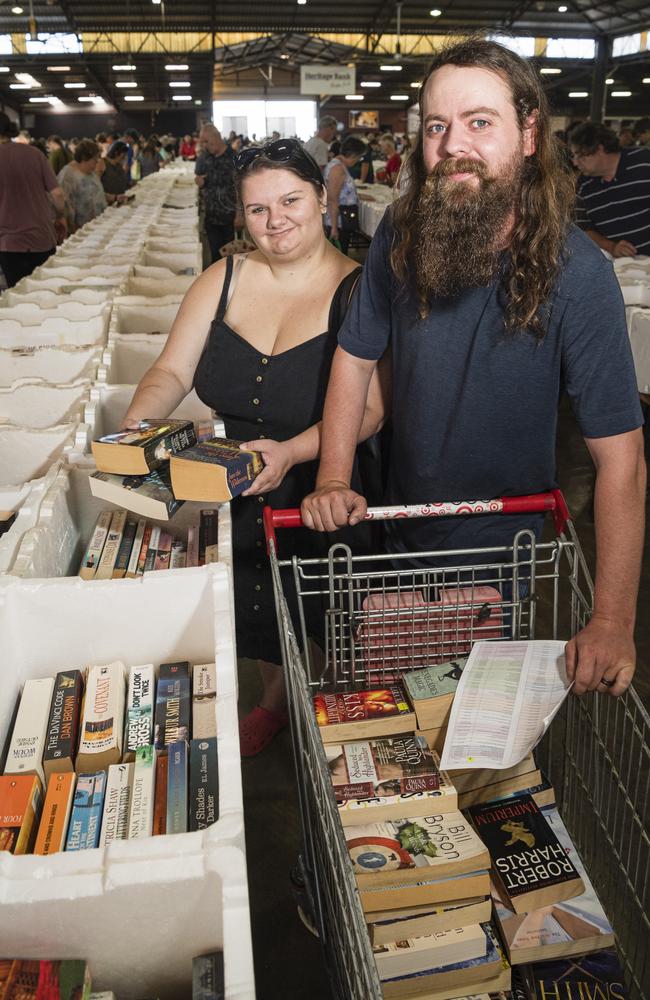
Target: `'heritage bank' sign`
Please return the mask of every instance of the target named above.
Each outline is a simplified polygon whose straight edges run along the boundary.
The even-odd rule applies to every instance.
[[[301,79],[300,92],[304,95],[347,94],[355,94],[356,80],[356,68],[339,65],[327,65],[313,64],[301,66]]]

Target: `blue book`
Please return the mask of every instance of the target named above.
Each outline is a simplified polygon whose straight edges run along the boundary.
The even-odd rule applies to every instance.
[[[532,995],[539,1000],[584,1000],[589,997],[607,998],[607,1000],[626,1000],[628,992],[624,984],[624,976],[615,949],[607,949],[587,956],[536,963],[526,967],[527,977],[532,987]]]
[[[107,775],[106,771],[99,771],[95,773],[82,774],[78,776],[67,837],[65,850],[70,851],[96,848],[99,844],[104,798],[106,789]]]
[[[166,834],[187,832],[188,826],[188,743],[184,740],[180,740],[169,745],[167,751],[168,760]]]
[[[154,723],[154,745],[158,751],[164,751],[174,742],[190,740],[191,692],[191,674],[189,662],[160,664],[156,696]]]

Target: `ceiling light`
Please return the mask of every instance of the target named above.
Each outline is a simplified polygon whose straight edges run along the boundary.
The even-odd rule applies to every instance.
[[[381,82],[377,81],[365,81],[360,83],[360,87],[365,88],[377,88],[381,87]]]
[[[297,4],[300,5],[306,5],[307,1],[308,0],[297,0]]]
[[[135,71],[137,66],[129,64],[114,64],[111,68],[115,71]]]
[[[10,67],[6,66],[0,66],[0,73],[6,73],[10,72]]]
[[[78,101],[81,102],[95,102],[95,98],[91,96],[85,95],[78,97]]]
[[[169,81],[169,88],[186,88],[191,86],[191,83],[188,81]]]
[[[604,81],[606,85],[610,85],[614,84],[614,79],[612,78],[608,78]]]
[[[59,97],[55,96],[49,96],[47,99],[50,104],[55,107],[59,106],[63,107],[63,103]]]
[[[650,84],[650,77],[646,77],[648,78],[643,78],[642,81],[643,84]]]
[[[390,95],[390,100],[394,101],[409,100],[409,95],[405,94],[399,94],[395,95]]]
[[[632,96],[632,92],[628,90],[624,90],[620,91],[612,91],[611,94],[612,97],[628,97]]]
[[[161,5],[162,0],[152,0],[152,3],[155,5]]]
[[[561,74],[562,70],[560,68],[552,67],[544,67],[539,70],[542,75],[554,75]]]
[[[11,12],[16,15],[19,15],[23,13],[23,8],[19,6],[15,6],[11,8]]]
[[[558,12],[560,13],[564,13],[568,11],[568,6],[566,5],[562,5],[558,6]]]
[[[365,99],[364,95],[354,94],[347,94],[349,95],[345,95],[345,99],[349,101],[360,101]]]
[[[172,96],[172,100],[177,101],[191,101],[192,99],[191,95],[187,94],[176,94]]]
[[[589,96],[588,92],[584,91],[571,91],[568,96],[571,98],[585,98]]]
[[[166,64],[164,68],[168,71],[187,71],[189,68],[188,64]]]
[[[203,103],[201,99],[196,99],[194,103],[198,106],[201,106],[202,104]]]
[[[125,95],[125,101],[134,102],[140,102],[144,101],[144,97],[141,95]]]
[[[442,15],[442,10],[438,9],[439,8],[435,8],[430,10],[430,16],[434,17],[438,17]]]
[[[29,103],[49,103],[52,98],[45,96],[40,96],[38,97],[33,97],[29,98]]]
[[[82,82],[70,82],[68,83],[64,83],[64,89],[86,89],[86,84]]]
[[[16,90],[26,90],[33,89],[27,84],[18,84],[14,83],[9,85],[9,89]]]
[[[115,84],[116,87],[121,89],[134,88],[138,86],[136,81],[117,81]]]
[[[30,87],[35,88],[40,88],[41,84],[30,74],[25,72],[15,73],[16,79]]]
[[[57,65],[55,66],[47,66],[46,69],[51,72],[69,72],[72,68],[68,65]]]
[[[410,86],[412,89],[419,88],[422,86],[422,81],[413,81],[415,82],[411,82]]]
[[[396,63],[394,64],[388,64],[380,65],[380,71],[401,71],[403,67],[401,64]]]
[[[284,60],[288,60],[290,57],[288,53],[280,53],[280,59]]]

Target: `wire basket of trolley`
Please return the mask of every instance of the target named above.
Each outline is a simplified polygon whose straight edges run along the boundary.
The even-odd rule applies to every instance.
[[[334,996],[343,1000],[380,1000],[383,994],[314,708],[314,695],[384,687],[417,668],[467,656],[476,640],[569,639],[587,624],[593,604],[592,578],[562,494],[558,489],[548,493],[491,500],[368,509],[366,520],[548,513],[554,530],[540,536],[530,528],[517,531],[510,545],[440,552],[416,552],[354,556],[347,544],[333,544],[326,559],[282,557],[276,530],[301,527],[300,510],[264,510],[264,522],[271,565],[287,689],[304,844],[298,867],[305,895],[320,937]],[[632,998],[650,998],[650,882],[648,878],[650,790],[650,720],[633,688],[616,700],[595,695],[567,699],[535,756],[554,788],[561,814],[613,926]]]

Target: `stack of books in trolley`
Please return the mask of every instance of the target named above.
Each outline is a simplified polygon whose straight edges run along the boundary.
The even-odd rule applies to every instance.
[[[385,997],[443,1000],[480,994],[500,995],[513,989],[534,1000],[583,1000],[594,995],[596,969],[619,985],[603,995],[624,996],[623,977],[614,951],[612,930],[556,808],[554,791],[529,756],[508,770],[441,771],[440,758],[451,706],[466,659],[458,659],[404,673],[400,680],[380,688],[314,695],[314,707],[338,810],[379,975]],[[586,993],[556,983],[581,981],[581,976],[592,984]]]
[[[218,819],[218,779],[215,664],[166,663],[135,666],[127,670],[121,661],[79,669],[63,670],[54,677],[26,680],[18,704],[3,775],[0,779],[0,848],[16,854],[41,854],[105,847],[113,841],[202,830]]]

